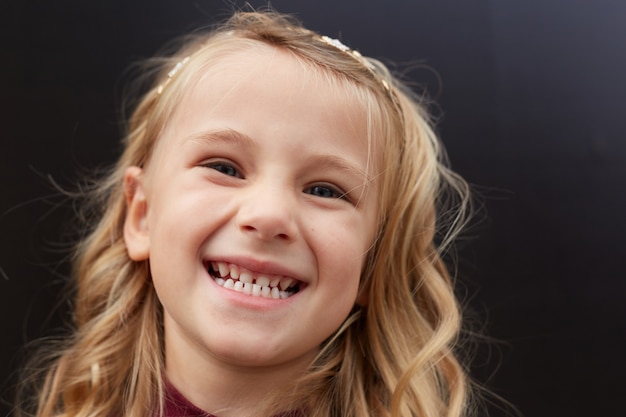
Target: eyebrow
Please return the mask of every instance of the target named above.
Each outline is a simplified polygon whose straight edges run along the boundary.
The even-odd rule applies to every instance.
[[[346,173],[349,176],[363,179],[364,183],[369,183],[371,179],[368,173],[364,170],[349,162],[343,158],[334,155],[326,154],[315,154],[308,158],[307,159],[308,164],[321,168],[331,170],[335,170]]]
[[[258,147],[257,143],[249,136],[241,132],[228,128],[223,129],[207,131],[192,135],[185,140],[184,144],[191,142],[216,143],[223,143],[234,144],[238,146],[254,149]],[[346,173],[347,175],[363,179],[365,183],[369,183],[371,179],[367,171],[356,166],[345,159],[335,155],[329,154],[315,154],[308,157],[306,161],[308,165],[330,170],[335,170]]]
[[[186,138],[183,144],[184,145],[190,142],[223,143],[233,144],[244,147],[257,148],[255,141],[248,136],[242,133],[232,129],[222,129],[220,130],[215,130],[207,131],[191,135],[190,137]]]

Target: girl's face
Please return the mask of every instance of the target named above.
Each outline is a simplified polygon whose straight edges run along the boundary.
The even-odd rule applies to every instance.
[[[126,176],[129,207],[124,234],[131,257],[136,260],[148,259],[153,281],[164,310],[167,373],[214,372],[222,365],[262,368],[304,369],[318,352],[321,343],[339,327],[355,304],[363,265],[377,229],[377,184],[373,180],[376,164],[368,165],[366,117],[363,107],[343,84],[330,82],[284,52],[264,45],[251,52],[237,53],[216,63],[184,97],[162,135],[146,169],[130,168]]]

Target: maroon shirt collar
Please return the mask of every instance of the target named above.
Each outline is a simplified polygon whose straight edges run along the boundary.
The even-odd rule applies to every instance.
[[[194,405],[186,398],[165,378],[165,394],[164,413],[163,417],[217,417]],[[280,414],[275,417],[304,417],[302,413],[298,411],[293,411]],[[156,417],[159,414],[155,414]]]
[[[193,404],[188,400],[166,379],[165,382],[165,390],[164,417],[216,417],[211,414],[204,411]]]

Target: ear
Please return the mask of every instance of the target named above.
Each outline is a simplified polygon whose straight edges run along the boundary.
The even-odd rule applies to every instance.
[[[135,261],[142,261],[148,259],[149,255],[149,231],[147,219],[148,207],[143,180],[143,170],[138,167],[134,166],[128,168],[125,173],[124,180],[124,188],[126,203],[126,214],[123,231],[125,244],[130,258]]]

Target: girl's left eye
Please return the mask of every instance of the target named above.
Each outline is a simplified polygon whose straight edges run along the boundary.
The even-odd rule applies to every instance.
[[[305,193],[324,198],[332,198],[341,199],[345,198],[345,194],[334,187],[327,185],[314,185],[304,190]]]

